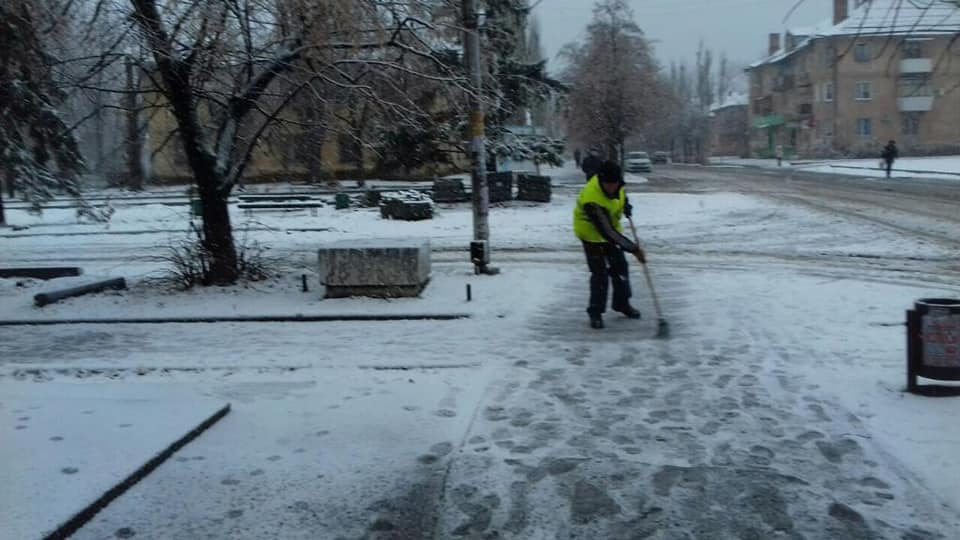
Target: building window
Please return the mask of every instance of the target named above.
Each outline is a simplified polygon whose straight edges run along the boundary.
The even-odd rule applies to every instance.
[[[870,48],[868,43],[862,43],[857,43],[854,48],[854,55],[856,62],[861,63],[867,63],[872,60]]]
[[[859,82],[856,84],[855,99],[858,101],[868,101],[872,100],[872,87],[870,82]]]
[[[823,61],[824,65],[829,67],[834,65],[836,57],[836,49],[832,46],[827,46],[823,51]]]
[[[857,120],[856,133],[859,136],[872,136],[872,119],[866,118],[861,118]]]
[[[924,58],[923,44],[920,40],[904,40],[903,46],[904,58]]]
[[[913,97],[933,97],[933,90],[928,79],[922,79],[900,78],[897,83],[898,89],[898,97],[904,98]]]
[[[917,112],[907,112],[902,114],[902,131],[903,135],[919,135],[920,130],[921,114]]]
[[[834,86],[832,82],[826,82],[823,87],[823,101],[828,102],[832,102],[834,99]]]

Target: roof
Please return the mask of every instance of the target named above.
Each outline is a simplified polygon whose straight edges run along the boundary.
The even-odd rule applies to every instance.
[[[834,26],[831,18],[814,27],[790,29],[789,33],[801,38],[792,51],[782,50],[777,53],[750,65],[748,69],[778,62],[794,54],[820,38],[838,36],[916,36],[949,35],[960,33],[960,3],[954,0],[869,0],[851,11],[849,18]]]
[[[749,104],[749,97],[747,94],[738,92],[731,92],[721,100],[713,104],[710,108],[711,111],[715,111],[732,106],[745,106]]]

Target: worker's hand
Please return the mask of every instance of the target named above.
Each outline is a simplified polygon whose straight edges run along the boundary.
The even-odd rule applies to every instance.
[[[623,212],[624,216],[628,218],[632,218],[632,212],[633,208],[631,204],[630,204],[628,200],[625,204]]]
[[[642,248],[638,248],[633,253],[633,254],[641,264],[645,264],[646,262],[645,253]]]

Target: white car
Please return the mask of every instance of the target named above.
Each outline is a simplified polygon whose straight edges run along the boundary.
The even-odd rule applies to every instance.
[[[652,163],[647,153],[645,152],[631,152],[627,154],[625,162],[625,170],[628,172],[652,172]]]

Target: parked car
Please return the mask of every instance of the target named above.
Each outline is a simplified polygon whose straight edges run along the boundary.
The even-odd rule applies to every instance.
[[[627,172],[652,172],[652,163],[647,153],[645,152],[631,152],[627,154],[625,162],[625,168]]]
[[[670,159],[669,153],[664,151],[658,151],[653,154],[652,159],[652,163],[662,163],[664,164],[669,163]]]

